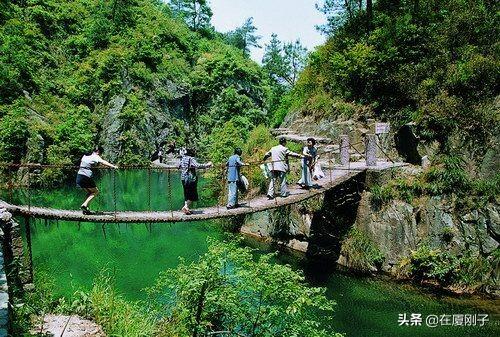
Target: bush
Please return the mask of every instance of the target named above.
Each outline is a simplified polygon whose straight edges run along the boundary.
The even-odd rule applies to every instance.
[[[260,194],[267,191],[267,185],[268,181],[264,176],[260,167],[254,163],[261,163],[266,152],[273,146],[277,145],[277,141],[271,134],[268,128],[263,125],[259,125],[250,132],[248,139],[243,148],[244,154],[244,161],[247,162],[252,163],[252,165],[243,169],[243,171],[249,180],[250,188],[257,190],[253,192]]]
[[[117,293],[113,286],[113,279],[108,273],[104,272],[94,281],[93,287],[90,293],[90,300],[92,304],[92,315],[96,322],[102,326],[107,335],[112,336],[121,336],[140,337],[153,336],[155,331],[155,317],[143,310],[143,306],[139,304],[132,304],[126,301]]]
[[[340,336],[332,331],[331,316],[334,303],[323,296],[325,289],[308,287],[304,283],[304,276],[294,271],[288,266],[271,263],[272,255],[265,255],[255,258],[250,249],[240,247],[235,243],[219,243],[211,242],[208,252],[196,262],[188,264],[182,260],[178,267],[162,273],[156,284],[148,290],[149,298],[149,310],[159,316],[169,315],[168,321],[176,322],[173,333],[180,335],[192,334],[201,335],[217,331],[228,331],[242,335],[275,336],[278,330],[280,336],[288,337],[297,336]]]
[[[371,272],[373,267],[380,268],[385,258],[383,253],[378,249],[365,233],[358,229],[353,227],[347,234],[342,243],[341,254],[345,257],[349,264],[349,266],[363,272]]]
[[[475,287],[483,284],[487,278],[488,273],[493,269],[494,264],[487,260],[481,256],[473,256],[469,254],[459,256],[447,251],[444,252],[438,249],[431,249],[425,245],[420,245],[417,250],[412,252],[409,262],[409,268],[411,276],[417,280],[421,281],[431,279],[436,281],[445,286],[453,286],[458,287],[462,286]]]
[[[26,154],[27,146],[26,146],[29,135],[29,130],[26,113],[25,113],[22,108],[8,114],[0,120],[0,159],[2,162],[13,163],[20,163],[22,158]]]

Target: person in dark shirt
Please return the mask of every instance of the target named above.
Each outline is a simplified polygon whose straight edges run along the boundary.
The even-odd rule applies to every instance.
[[[190,207],[193,201],[198,201],[197,182],[196,168],[207,168],[212,167],[212,162],[210,162],[203,164],[198,163],[194,157],[196,152],[192,149],[188,149],[182,157],[180,162],[179,167],[181,171],[181,180],[183,188],[184,194],[185,203],[181,210],[184,214],[188,215],[192,214]]]

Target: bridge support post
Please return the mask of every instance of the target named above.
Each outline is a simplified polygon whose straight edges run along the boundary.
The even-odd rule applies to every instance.
[[[366,165],[369,166],[376,166],[377,162],[377,138],[375,134],[367,134],[366,137],[365,141],[365,145]]]
[[[350,145],[349,140],[349,136],[345,134],[341,135],[340,136],[340,162],[342,166],[348,166],[350,161],[350,156],[349,149]]]

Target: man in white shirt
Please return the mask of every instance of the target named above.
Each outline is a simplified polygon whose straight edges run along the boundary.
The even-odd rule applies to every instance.
[[[299,158],[303,158],[306,156],[290,151],[286,146],[286,142],[287,142],[285,138],[280,138],[279,142],[280,144],[271,148],[264,156],[264,161],[271,157],[271,162],[269,166],[271,167],[271,179],[268,190],[267,195],[268,199],[271,199],[275,198],[275,184],[280,184],[280,193],[281,197],[287,197],[289,193],[286,180],[286,174],[289,170],[288,157],[290,156]]]

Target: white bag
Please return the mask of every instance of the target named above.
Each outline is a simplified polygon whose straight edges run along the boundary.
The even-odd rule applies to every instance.
[[[271,177],[271,173],[269,168],[269,164],[262,164],[258,167],[260,167],[262,171],[264,176],[266,179],[270,179]]]
[[[316,180],[320,179],[324,177],[325,177],[325,175],[321,168],[321,166],[319,162],[317,162],[314,167],[313,175],[313,179]]]

